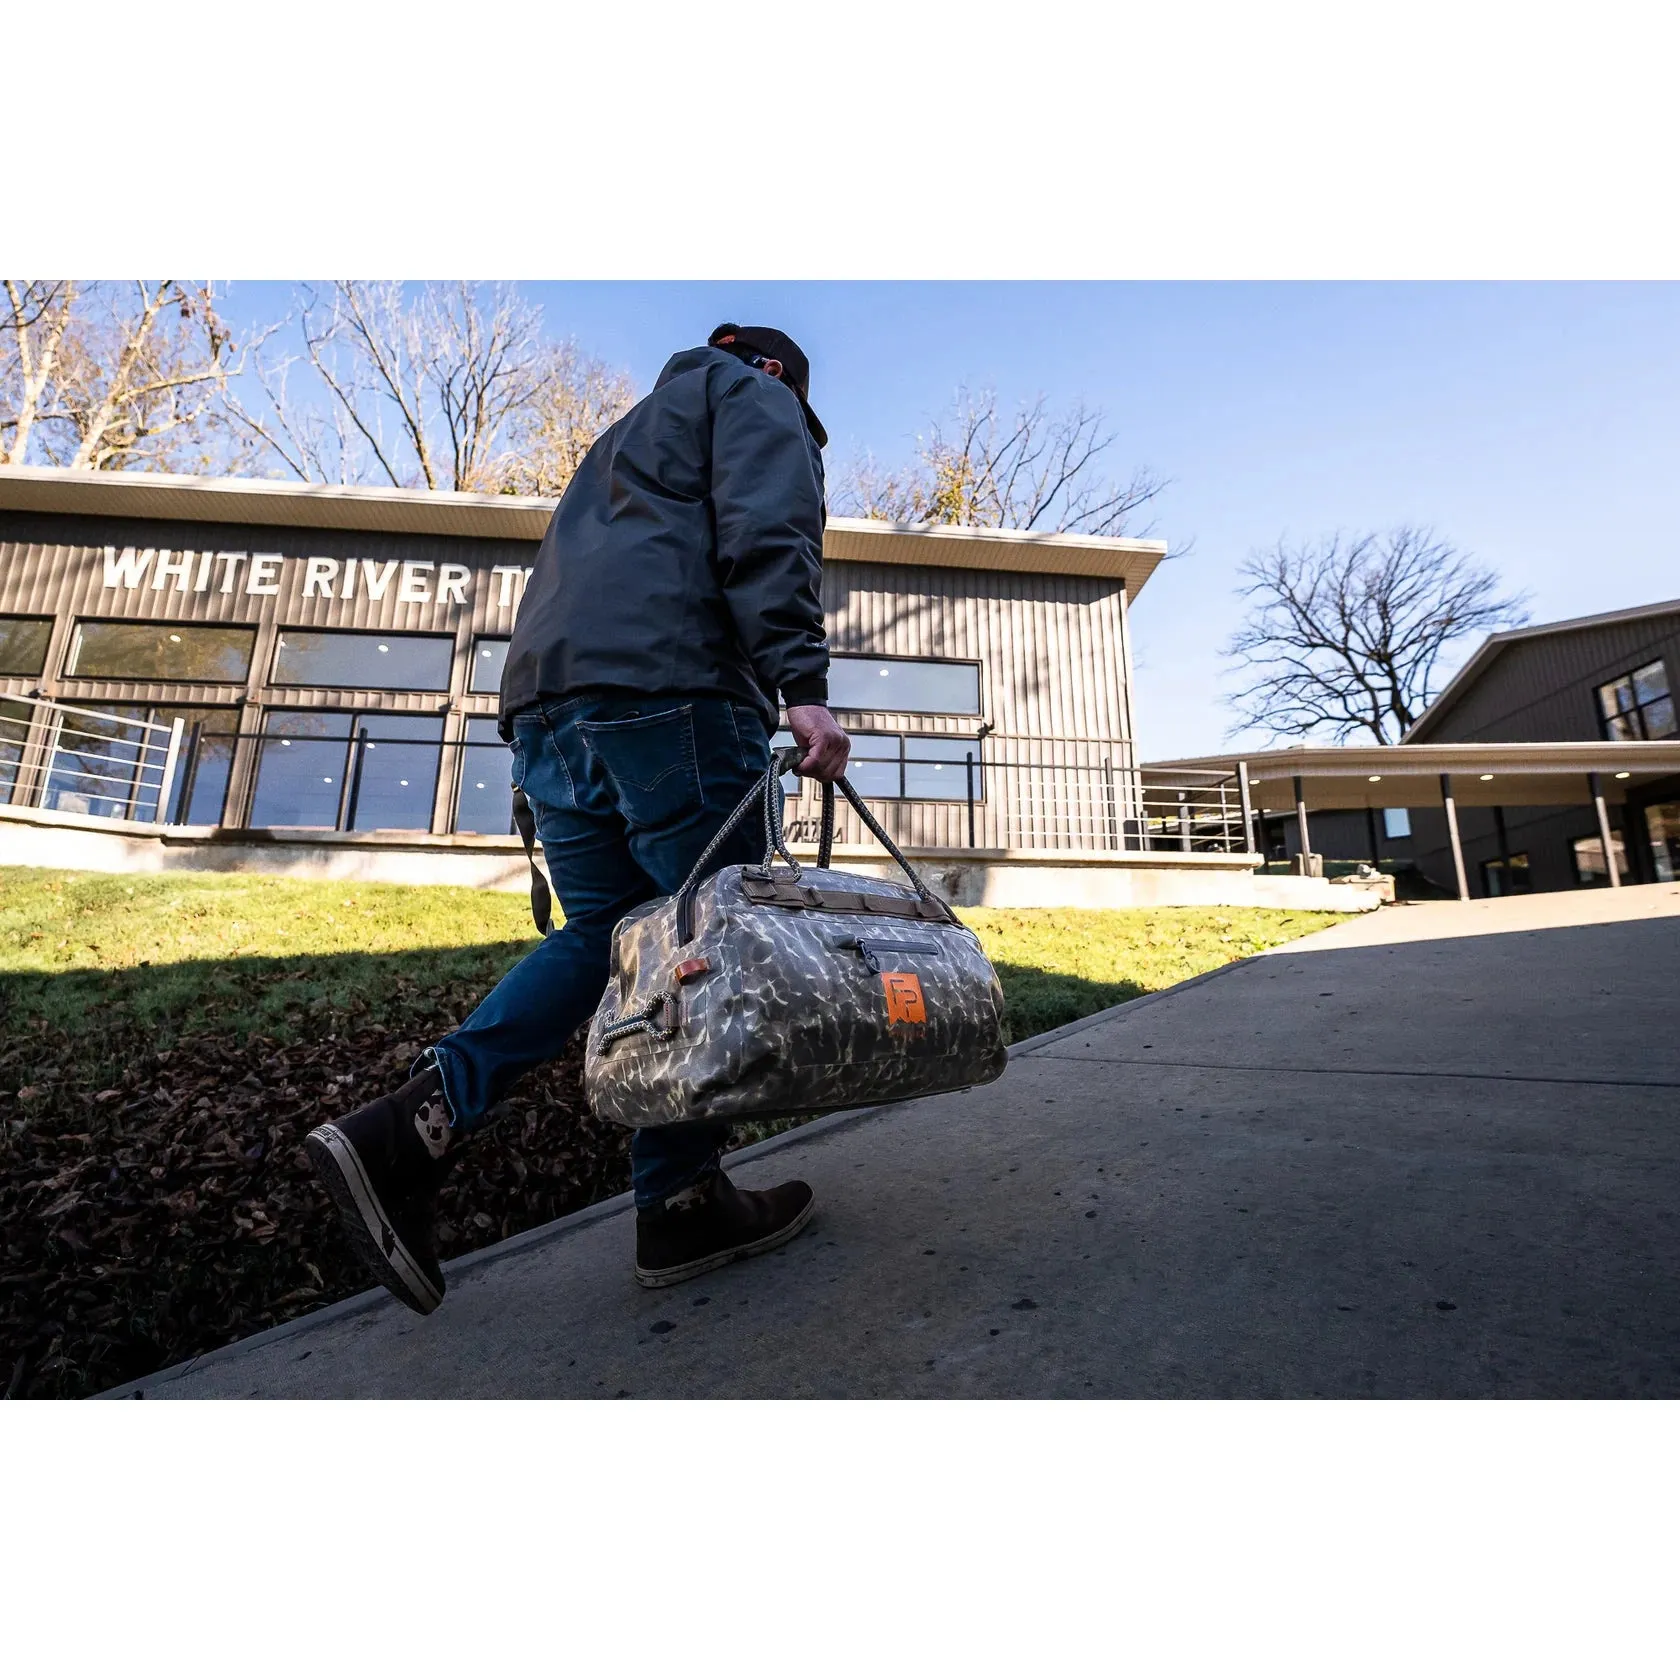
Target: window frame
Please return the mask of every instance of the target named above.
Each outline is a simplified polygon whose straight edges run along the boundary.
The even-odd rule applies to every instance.
[[[511,636],[485,635],[473,635],[469,646],[466,693],[478,695],[498,695],[501,688],[501,674],[505,669],[507,654],[511,647]],[[503,650],[502,657],[495,684],[490,687],[480,687],[476,679],[481,651],[488,644],[499,644]]]
[[[966,784],[956,793],[939,795],[908,791],[912,768],[924,768],[942,760],[914,760],[908,750],[909,743],[947,739],[964,749],[955,758],[959,763],[971,748],[975,758],[974,805],[978,807],[985,802],[986,770],[983,745],[984,737],[952,734],[944,737],[904,730],[873,730],[848,731],[854,743],[861,737],[875,740],[897,740],[898,789],[897,793],[879,793],[860,786],[857,790],[864,801],[888,801],[893,803],[967,806],[968,800]],[[791,734],[784,720],[772,735],[772,747],[792,744]],[[890,771],[894,759],[868,757],[869,770]],[[790,773],[783,781],[784,790],[791,794],[797,790],[798,773]],[[849,776],[856,787],[856,778]]]
[[[1602,737],[1607,740],[1668,740],[1680,735],[1680,708],[1676,708],[1674,688],[1665,657],[1659,656],[1594,686]],[[1661,736],[1649,733],[1645,713],[1648,708],[1665,699],[1668,703],[1671,716],[1675,718],[1675,727]],[[1654,667],[1661,672],[1664,689],[1650,699],[1641,701],[1634,680]],[[1610,703],[1617,687],[1626,684],[1631,704],[1628,710],[1612,710]],[[1633,720],[1636,727],[1631,735],[1616,734],[1614,725],[1624,720]]]
[[[491,742],[473,740],[471,732],[474,723],[487,723],[494,728],[499,724],[496,714],[465,713],[459,737],[455,743],[456,760],[453,786],[449,806],[449,833],[492,838],[517,832],[512,818],[511,777],[508,788],[508,825],[505,831],[496,832],[473,828],[463,828],[460,821],[461,803],[472,753],[491,750]],[[510,767],[512,759],[511,744],[500,740],[499,734],[496,743],[506,753]]]
[[[911,706],[858,706],[830,699],[830,710],[861,716],[917,716],[935,718],[984,718],[986,714],[984,686],[984,661],[979,659],[937,655],[901,655],[883,652],[831,648],[829,674],[831,691],[835,664],[840,661],[873,662],[917,666],[923,665],[966,666],[975,672],[975,709],[971,711],[932,710]]]
[[[285,731],[271,727],[271,720],[277,716],[318,715],[348,718],[348,730],[342,737],[324,736],[306,737],[295,731],[301,739],[341,745],[343,750],[335,783],[339,810],[343,809],[352,749],[358,734],[358,719],[367,728],[370,721],[419,718],[439,727],[437,742],[418,739],[380,738],[376,729],[369,727],[370,745],[422,746],[435,751],[436,758],[431,775],[431,792],[424,827],[383,830],[395,833],[434,833],[437,794],[442,778],[443,754],[450,745],[446,716],[436,710],[358,708],[344,705],[308,706],[264,705],[257,736],[258,744],[249,785],[246,826],[297,827],[320,833],[376,832],[367,828],[343,829],[338,826],[336,810],[333,824],[256,824],[255,811],[261,788],[262,768],[269,740],[283,740]]]
[[[1583,844],[1602,845],[1602,837],[1595,829],[1584,834],[1570,836],[1568,840],[1572,870],[1578,887],[1586,888],[1599,885],[1610,886],[1609,858],[1602,871],[1589,880],[1581,866],[1579,847]],[[1629,880],[1628,849],[1625,836],[1621,828],[1611,827],[1611,856],[1615,858],[1620,877],[1625,884]]]
[[[61,663],[60,679],[72,682],[166,685],[196,688],[212,687],[235,688],[245,687],[252,680],[261,627],[253,623],[184,620],[127,619],[98,616],[74,618]],[[138,630],[153,629],[172,634],[195,631],[241,632],[251,637],[244,671],[240,676],[122,675],[85,673],[74,669],[81,651],[84,629],[105,626]]]
[[[452,686],[455,639],[454,632],[446,632],[367,629],[356,627],[342,629],[310,625],[300,626],[279,625],[276,629],[273,651],[269,662],[268,687],[302,692],[404,694],[448,696]],[[447,650],[442,682],[439,686],[387,685],[363,681],[349,682],[305,681],[280,677],[278,670],[286,636],[294,634],[338,638],[363,638],[375,640],[440,643]],[[355,708],[324,706],[319,708],[297,707],[276,709],[307,710],[342,710]]]
[[[52,631],[55,620],[53,616],[27,613],[0,613],[0,627],[8,624],[45,626],[46,634],[42,643],[40,664],[35,670],[10,670],[0,669],[0,677],[21,680],[41,679],[44,675],[51,650]]]
[[[1509,858],[1497,857],[1482,860],[1479,866],[1484,897],[1491,898],[1529,895],[1533,893],[1531,855],[1527,850],[1510,852]],[[1510,884],[1498,892],[1491,890],[1496,875],[1504,874],[1507,861],[1509,865],[1509,879],[1513,883],[1518,869],[1522,871],[1528,883],[1520,887]]]

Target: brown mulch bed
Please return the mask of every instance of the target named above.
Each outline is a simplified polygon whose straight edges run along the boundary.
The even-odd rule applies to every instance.
[[[99,1392],[366,1289],[300,1147],[306,1131],[399,1083],[421,1044],[455,1023],[482,987],[445,985],[414,990],[400,1033],[335,1011],[324,1011],[293,1041],[204,1030],[166,1039],[117,1015],[101,1034],[101,1062],[127,1071],[90,1077],[78,1063],[86,1040],[36,1015],[0,1054],[0,1088],[17,1091],[17,1103],[0,1105],[0,1391],[11,1397],[75,1397]],[[439,1250],[450,1258],[533,1227],[628,1188],[628,1132],[592,1118],[581,1099],[579,1046],[523,1082],[442,1192]]]

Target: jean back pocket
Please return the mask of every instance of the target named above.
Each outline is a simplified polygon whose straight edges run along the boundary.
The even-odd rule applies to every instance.
[[[692,705],[686,704],[649,714],[580,721],[576,727],[587,749],[611,783],[620,812],[633,828],[657,828],[699,811],[703,801],[697,765]]]

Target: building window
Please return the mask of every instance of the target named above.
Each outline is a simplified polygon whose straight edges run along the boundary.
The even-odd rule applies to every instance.
[[[1651,740],[1668,738],[1676,735],[1676,714],[1664,662],[1657,660],[1598,688],[1597,697],[1606,735],[1610,740]]]
[[[278,636],[272,680],[277,685],[317,688],[448,692],[454,643],[451,637],[368,632],[329,632],[287,629]]]
[[[499,693],[509,646],[508,639],[479,638],[474,644],[471,662],[469,688],[473,693]]]
[[[983,798],[983,770],[978,743],[969,738],[906,736],[904,740],[904,796],[913,799],[966,801],[969,789],[968,756],[974,757],[972,785],[975,799]]]
[[[236,708],[192,708],[158,707],[157,719],[165,724],[182,717],[185,726],[168,821],[180,824],[219,826],[225,821],[225,804],[240,715]]]
[[[430,830],[445,720],[440,716],[315,711],[273,712],[265,717],[250,821],[254,827],[313,827],[318,828]],[[358,758],[351,750],[363,730],[367,737]]]
[[[1573,866],[1577,880],[1581,886],[1608,885],[1609,878],[1605,863],[1604,849],[1600,836],[1595,833],[1571,841]],[[1628,878],[1626,850],[1620,830],[1612,830],[1612,845],[1619,878],[1625,882]]]
[[[892,734],[850,733],[851,753],[846,774],[849,782],[862,798],[890,800],[902,797],[902,737]]]
[[[248,627],[188,624],[87,621],[76,624],[65,669],[66,677],[194,683],[236,683],[245,681],[250,669],[256,631]]]
[[[1383,808],[1382,815],[1384,837],[1390,839],[1407,838],[1411,836],[1411,828],[1408,808]]]
[[[34,709],[27,703],[13,700],[0,700],[0,803],[11,803],[16,788]]]
[[[969,662],[865,656],[832,655],[829,673],[829,704],[832,709],[869,712],[980,715],[980,665]]]
[[[513,833],[511,797],[511,750],[498,734],[497,721],[494,717],[471,717],[466,720],[466,745],[462,748],[460,781],[454,827],[456,832],[498,835]]]
[[[0,615],[0,676],[37,677],[43,673],[52,625],[52,619]]]
[[[984,797],[984,770],[980,743],[972,737],[940,736],[905,736],[894,733],[848,732],[852,750],[846,775],[854,790],[866,801],[908,799],[934,801],[966,801],[968,794],[967,754],[974,754],[973,792],[977,801]],[[772,747],[794,744],[791,732],[781,729],[772,739]],[[797,789],[797,777],[784,777],[783,788],[791,794]]]
[[[1483,862],[1481,866],[1484,895],[1490,898],[1532,892],[1529,857],[1526,852],[1512,854],[1509,859],[1494,859]]]
[[[1645,808],[1645,821],[1651,849],[1656,880],[1660,882],[1680,881],[1680,803],[1666,803]]]

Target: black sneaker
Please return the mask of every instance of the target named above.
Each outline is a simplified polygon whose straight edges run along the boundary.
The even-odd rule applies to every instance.
[[[379,1282],[405,1304],[424,1315],[439,1307],[446,1291],[433,1240],[437,1190],[447,1172],[451,1138],[440,1073],[432,1067],[392,1093],[378,1099],[341,1120],[315,1127],[304,1142],[311,1162],[336,1205],[352,1248]]]
[[[736,1188],[721,1171],[716,1171],[654,1208],[637,1210],[637,1281],[648,1288],[680,1283],[725,1264],[780,1247],[805,1227],[814,1211],[814,1195],[809,1185],[796,1180],[759,1193]]]

